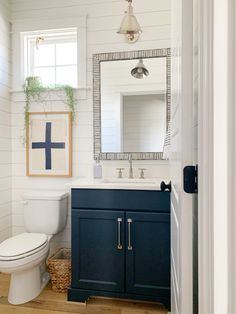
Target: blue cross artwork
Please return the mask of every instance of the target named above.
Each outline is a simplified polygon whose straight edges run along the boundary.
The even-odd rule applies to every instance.
[[[51,139],[51,132],[52,122],[46,122],[46,123],[45,142],[33,142],[32,145],[32,149],[45,149],[45,169],[47,170],[51,170],[52,168],[51,153],[52,149],[65,149],[65,142],[60,142],[62,143],[57,142],[53,143]]]
[[[27,175],[32,176],[71,176],[71,114],[66,112],[60,112],[54,113],[49,112],[45,113],[29,113],[29,125],[27,129]]]

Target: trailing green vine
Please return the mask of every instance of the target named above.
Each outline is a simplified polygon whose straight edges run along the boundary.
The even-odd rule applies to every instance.
[[[75,117],[75,112],[76,100],[74,90],[70,85],[57,85],[52,87],[50,86],[43,86],[39,77],[37,77],[31,76],[26,78],[24,86],[25,99],[24,116],[25,126],[26,128],[29,122],[29,117],[28,112],[30,111],[31,103],[34,102],[41,102],[45,101],[47,97],[43,98],[43,95],[46,94],[46,95],[52,91],[59,91],[63,90],[65,93],[66,97],[64,101],[67,106],[72,113],[72,121],[74,121]]]
[[[74,91],[72,87],[68,85],[65,85],[60,88],[64,89],[66,96],[67,96],[66,101],[67,106],[69,107],[71,112],[72,112],[72,119],[73,121],[75,116],[75,112],[76,100],[74,95]]]
[[[44,89],[42,86],[40,78],[31,76],[26,78],[24,86],[25,100],[25,104],[24,111],[25,113],[24,118],[25,122],[25,126],[27,126],[29,122],[29,118],[28,113],[30,109],[31,100],[32,101],[38,101],[40,100],[40,96],[42,93]]]

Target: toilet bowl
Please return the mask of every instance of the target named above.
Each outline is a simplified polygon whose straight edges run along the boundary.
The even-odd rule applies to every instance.
[[[66,219],[65,211],[67,211],[67,200],[68,196],[64,193],[59,195],[52,194],[45,192],[46,193],[37,194],[37,198],[34,193],[26,196],[29,198],[24,197],[24,204],[27,208],[24,210],[26,225],[26,229],[30,230],[30,232],[23,233],[10,238],[4,241],[0,245],[0,272],[11,274],[11,278],[8,299],[9,303],[14,304],[23,304],[37,297],[48,283],[50,277],[46,270],[46,260],[49,253],[50,241],[53,235],[57,233],[63,229],[65,225]],[[38,213],[38,204],[39,198],[41,206],[44,199],[43,206],[37,216],[38,222],[30,216],[34,216],[34,208]],[[52,234],[41,233],[38,231],[53,230]],[[36,232],[32,232],[32,224]]]
[[[39,294],[48,282],[50,278],[46,271],[42,271],[41,267],[44,267],[49,251],[49,237],[43,234],[38,234],[24,233],[11,238],[3,242],[0,246],[0,269],[3,273],[7,273],[11,274],[11,280],[8,298],[9,302],[13,304],[21,304],[33,299]]]

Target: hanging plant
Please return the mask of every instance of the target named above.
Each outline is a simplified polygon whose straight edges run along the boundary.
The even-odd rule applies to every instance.
[[[60,87],[63,89],[64,89],[66,96],[66,103],[72,113],[72,120],[74,120],[75,115],[75,111],[76,101],[73,88],[69,85],[65,85]]]
[[[74,121],[75,117],[75,112],[76,100],[74,90],[70,85],[57,85],[52,87],[50,86],[43,86],[40,77],[32,76],[30,76],[26,78],[24,86],[25,100],[24,115],[25,125],[26,128],[29,122],[29,117],[28,113],[30,109],[31,105],[31,102],[41,102],[46,101],[48,93],[52,91],[59,91],[63,90],[65,92],[66,98],[64,101],[67,106],[72,113],[72,121]],[[45,96],[43,99],[43,95]]]
[[[42,94],[43,90],[41,82],[41,80],[39,77],[35,77],[31,76],[26,78],[24,86],[25,100],[25,105],[24,110],[25,116],[24,114],[25,126],[27,126],[28,125],[29,119],[28,113],[30,109],[30,105],[31,101],[39,101],[40,99],[40,95]]]

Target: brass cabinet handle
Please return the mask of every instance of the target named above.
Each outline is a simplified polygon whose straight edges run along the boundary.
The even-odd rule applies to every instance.
[[[121,239],[121,228],[122,218],[117,218],[118,226],[118,243],[117,248],[118,250],[122,250],[123,246],[122,248]]]
[[[133,247],[132,249],[131,240],[131,229],[132,219],[128,218],[130,219],[127,219],[128,225],[128,250],[131,251],[132,251]]]

